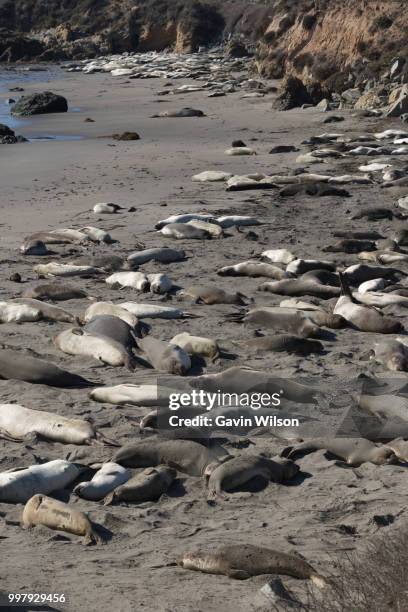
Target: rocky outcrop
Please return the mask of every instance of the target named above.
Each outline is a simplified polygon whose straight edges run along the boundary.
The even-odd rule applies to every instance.
[[[28,116],[41,114],[67,112],[68,110],[68,104],[66,99],[62,96],[49,92],[42,92],[21,97],[13,106],[11,111],[13,115]]]
[[[7,126],[3,124],[0,124],[0,144],[13,144],[21,142],[26,142],[26,139],[23,137],[15,134],[15,132]]]

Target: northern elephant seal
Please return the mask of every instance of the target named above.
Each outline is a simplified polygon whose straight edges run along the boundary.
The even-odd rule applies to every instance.
[[[3,503],[26,503],[34,494],[42,494],[47,495],[58,489],[63,489],[76,479],[81,473],[83,468],[73,463],[60,459],[37,465],[33,465],[27,468],[20,468],[6,472],[0,473],[0,501]]]
[[[36,434],[48,440],[69,444],[75,444],[79,445],[90,444],[97,440],[108,441],[89,421],[67,418],[53,413],[37,410],[29,409],[17,404],[0,404],[0,432],[3,437],[13,440],[20,440],[32,434]]]
[[[42,319],[41,314],[38,309],[23,303],[22,304],[9,302],[0,302],[0,323],[13,323],[34,322]]]
[[[94,317],[86,323],[83,329],[86,333],[106,337],[120,344],[129,351],[136,347],[136,342],[137,338],[143,337],[149,329],[147,325],[138,321],[135,326],[131,326],[121,318],[113,315],[103,314]]]
[[[197,240],[207,239],[211,238],[211,233],[206,229],[199,228],[194,226],[187,223],[169,223],[164,226],[159,232],[165,236],[172,238],[179,239],[199,239]]]
[[[151,293],[162,294],[168,293],[172,290],[174,286],[172,280],[166,275],[162,273],[157,273],[155,274],[148,274],[147,279],[148,277],[149,287]]]
[[[158,371],[161,372],[183,376],[191,369],[191,361],[187,352],[178,346],[152,337],[153,336],[147,336],[138,340],[137,344],[152,367]]]
[[[93,543],[98,544],[102,543],[101,537],[95,532],[91,522],[85,514],[73,508],[66,504],[41,494],[32,497],[26,504],[23,511],[22,522],[22,526],[25,530],[38,525],[43,525],[51,529],[79,535],[84,537],[84,544],[88,545]]]
[[[180,291],[177,295],[182,298],[186,297],[191,299],[196,303],[201,303],[209,305],[218,304],[230,304],[245,305],[244,296],[241,292],[229,293],[215,286],[192,286],[184,290]]]
[[[315,280],[299,278],[300,279],[286,279],[278,281],[266,282],[257,287],[259,291],[266,291],[280,295],[291,296],[301,296],[308,295],[324,299],[328,299],[339,296],[340,292],[339,288],[326,285]]]
[[[339,274],[342,285],[342,295],[338,300],[333,310],[333,314],[342,316],[348,323],[359,331],[381,333],[394,333],[403,330],[401,322],[396,319],[384,316],[381,312],[372,307],[357,304],[348,287],[346,279],[342,274]]]
[[[213,361],[219,357],[220,351],[218,344],[213,339],[191,335],[187,332],[183,332],[173,337],[169,342],[178,346],[191,355],[197,355],[207,357]]]
[[[369,462],[377,465],[392,464],[397,462],[396,456],[392,449],[385,446],[377,446],[372,442],[364,438],[316,438],[302,443],[296,446],[288,447],[282,451],[282,455],[288,458],[295,458],[305,454],[319,450],[324,450],[328,452],[352,466],[358,466],[366,462]]]
[[[149,467],[131,478],[124,484],[113,491],[105,497],[104,504],[109,505],[123,501],[128,502],[138,502],[155,501],[168,490],[176,477],[177,471],[174,469],[165,465],[159,465],[156,467]]]
[[[152,248],[134,252],[130,254],[126,259],[134,265],[141,265],[150,261],[156,261],[162,263],[169,263],[183,261],[186,257],[184,250],[179,250],[166,247],[162,247],[160,248]]]
[[[197,220],[208,221],[210,222],[214,220],[214,216],[209,214],[191,213],[183,213],[185,214],[173,215],[158,222],[154,226],[156,230],[162,229],[165,225],[177,223],[181,223],[185,224],[192,220]]]
[[[125,210],[125,208],[117,204],[111,203],[97,203],[93,208],[93,212],[97,214],[115,214],[119,212],[121,210]]]
[[[299,471],[299,466],[290,460],[275,459],[273,460],[260,456],[247,454],[245,455],[234,457],[220,464],[210,465],[206,468],[205,474],[208,478],[207,486],[209,498],[222,497],[224,491],[231,491],[243,485],[256,477],[260,477],[267,481],[272,481],[277,483],[281,483],[294,477]]]
[[[186,107],[176,111],[163,111],[155,114],[150,117],[153,118],[175,118],[196,117],[204,117],[206,116],[204,112],[198,109],[194,109],[189,107]]]
[[[151,318],[166,319],[179,319],[194,318],[198,315],[195,315],[174,307],[158,305],[159,304],[145,304],[133,302],[125,302],[118,305],[141,319]]]
[[[106,283],[113,288],[126,288],[124,287],[132,288],[144,292],[148,291],[149,286],[149,282],[147,277],[144,273],[131,271],[132,272],[117,272],[111,275],[105,279]]]
[[[70,372],[59,367],[52,363],[36,358],[28,356],[18,351],[3,349],[0,348],[0,378],[25,381],[34,384],[45,384],[51,386],[65,388],[75,388],[95,386],[93,383],[78,375]]]
[[[397,339],[396,340],[390,339],[392,340],[385,340],[374,343],[372,359],[385,366],[388,370],[395,371],[408,371],[408,347]]]
[[[222,546],[212,552],[193,551],[184,553],[178,564],[185,569],[200,571],[213,574],[222,574],[235,579],[247,579],[252,576],[266,574],[282,574],[301,579],[309,579],[318,586],[323,588],[325,581],[310,564],[300,557],[274,550],[247,544],[232,545]]]
[[[96,501],[100,501],[101,500],[115,489],[126,482],[131,476],[131,472],[118,464],[111,462],[109,462],[104,464],[93,477],[91,481],[87,481],[81,482],[74,488],[73,493],[84,499]]]
[[[65,264],[57,262],[51,262],[47,264],[40,264],[34,267],[34,271],[40,276],[59,276],[63,277],[82,276],[91,276],[103,273],[103,270],[89,265],[77,265],[74,263],[69,263]]]
[[[303,337],[286,334],[279,334],[275,336],[263,336],[239,342],[242,346],[248,347],[257,351],[285,352],[303,355],[308,355],[314,353],[323,353],[324,347],[322,343],[316,340],[307,339]]]
[[[226,266],[218,270],[217,274],[221,276],[233,276],[262,277],[273,278],[271,279],[279,280],[290,277],[291,275],[277,266],[271,264],[258,262],[249,260],[230,266]]]
[[[116,305],[110,302],[95,302],[86,309],[82,322],[87,323],[96,317],[106,315],[115,317],[120,319],[132,328],[136,328],[138,324],[138,320],[136,316],[131,313],[127,310],[118,305]]]
[[[115,454],[113,460],[123,466],[131,468],[148,467],[155,467],[162,464],[167,465],[192,476],[202,476],[207,466],[215,461],[219,458],[227,456],[228,452],[219,446],[206,447],[196,442],[187,440],[164,440],[151,439],[123,447]]]
[[[199,376],[188,381],[191,387],[195,389],[202,389],[209,392],[244,393],[251,393],[260,392],[272,394],[278,393],[285,399],[301,403],[314,403],[319,391],[317,388],[301,384],[289,379],[285,379],[270,375],[266,372],[255,370],[240,366],[234,366],[219,373]]]
[[[276,307],[265,307],[252,309],[247,312],[239,313],[232,313],[226,317],[228,320],[249,325],[288,332],[305,338],[309,337],[316,336],[320,333],[320,327],[308,316],[294,309],[287,309]]]
[[[65,284],[61,285],[53,284],[40,284],[34,287],[25,290],[22,295],[23,298],[30,298],[40,300],[59,301],[63,301],[88,298],[88,294],[83,290],[71,285]]]
[[[45,303],[40,300],[29,298],[16,298],[10,303],[25,305],[38,310],[41,319],[60,322],[73,323],[78,323],[77,317],[71,313],[59,307]]]
[[[78,355],[93,358],[101,362],[114,367],[124,366],[133,371],[135,366],[135,361],[130,351],[120,343],[107,336],[102,335],[95,332],[91,333],[79,328],[71,328],[62,332],[53,339],[54,343],[62,352],[72,355]]]
[[[45,256],[51,254],[46,245],[43,241],[36,239],[25,239],[23,243],[20,247],[20,252],[25,255],[30,256]]]
[[[109,387],[100,387],[93,389],[90,393],[90,398],[98,402],[120,405],[131,405],[147,407],[152,406],[168,406],[169,396],[172,390],[162,387],[158,388],[157,384],[125,384]]]

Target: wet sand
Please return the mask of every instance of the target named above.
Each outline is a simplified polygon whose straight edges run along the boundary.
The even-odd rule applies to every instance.
[[[345,112],[346,121],[333,127],[321,124],[326,115],[315,109],[279,113],[271,110],[272,94],[258,99],[242,99],[242,91],[219,98],[208,98],[205,92],[156,97],[166,82],[160,79],[127,81],[109,76],[68,74],[60,80],[45,84],[26,85],[26,92],[45,89],[64,95],[76,112],[35,117],[20,125],[16,131],[29,139],[45,135],[82,136],[80,141],[46,141],[0,147],[1,300],[9,299],[36,281],[32,266],[48,258],[24,257],[17,250],[25,236],[38,230],[93,225],[104,228],[119,242],[111,246],[56,246],[54,251],[73,257],[91,253],[130,254],[138,241],[149,247],[168,245],[187,249],[188,260],[166,266],[148,263],[142,271],[167,273],[178,286],[214,283],[254,298],[256,305],[278,305],[282,297],[255,291],[263,279],[221,278],[215,274],[220,267],[248,259],[268,248],[287,248],[300,257],[330,259],[346,266],[358,262],[356,255],[322,253],[321,248],[335,241],[330,233],[339,229],[375,229],[388,236],[398,221],[350,221],[350,212],[368,204],[392,205],[395,197],[375,186],[348,185],[352,198],[279,198],[276,191],[227,193],[223,184],[193,184],[191,176],[201,171],[215,169],[240,174],[251,172],[282,174],[296,167],[296,154],[268,155],[271,146],[298,143],[325,130],[351,134],[402,125],[398,122],[354,118]],[[406,515],[405,472],[402,467],[365,464],[357,469],[344,468],[326,460],[322,450],[298,461],[303,474],[289,486],[272,484],[260,492],[239,491],[213,506],[207,505],[203,479],[183,476],[159,502],[108,508],[70,496],[72,503],[113,533],[106,547],[82,547],[75,536],[61,537],[41,528],[26,533],[17,524],[22,507],[0,503],[1,591],[66,593],[69,606],[56,609],[183,612],[266,609],[255,598],[266,577],[236,582],[226,577],[189,572],[171,565],[182,551],[205,544],[247,542],[300,553],[322,573],[334,554],[354,550],[379,530],[373,516],[391,514],[399,521]],[[302,358],[286,354],[253,354],[232,344],[234,340],[253,337],[251,330],[223,320],[234,309],[227,305],[204,306],[185,303],[184,308],[202,316],[190,321],[151,321],[154,335],[167,340],[182,331],[213,337],[238,355],[234,361],[223,359],[206,367],[205,372],[220,371],[232,365],[247,365],[284,376],[330,381],[368,371],[366,355],[377,335],[347,329],[336,331],[336,340],[325,342],[326,355]],[[1,400],[80,418],[92,417],[106,435],[124,444],[138,438],[137,419],[147,410],[93,403],[85,390],[69,391],[11,381],[0,381]],[[122,368],[101,367],[92,360],[64,355],[52,344],[52,338],[69,325],[40,323],[1,326],[1,343],[30,351],[103,384],[136,383],[155,379],[154,371],[139,369],[133,374]],[[207,241],[173,241],[153,231],[156,221],[182,211],[253,215],[271,224],[251,229],[256,237],[232,229],[224,239]],[[0,441],[0,469],[30,465],[40,459],[65,458],[71,452],[79,463],[82,457],[110,458],[110,450],[39,442],[23,444]],[[109,289],[101,279],[71,280],[100,300],[156,302],[158,297]],[[185,106],[202,109],[208,117],[187,119],[150,119],[152,113]],[[243,452],[279,452],[286,442],[266,436],[255,436],[253,446]],[[312,166],[314,172],[331,169],[342,175],[366,160],[346,159]],[[234,139],[242,139],[259,153],[255,157],[229,157],[223,153]],[[106,217],[91,212],[95,203],[111,201],[137,210]],[[138,131],[142,140],[118,143],[107,136],[125,131]],[[84,300],[61,303],[61,307],[81,315],[89,302]],[[24,282],[21,286],[7,280],[12,272],[20,272]],[[296,593],[300,582],[284,577],[284,583]],[[89,116],[95,123],[83,122]]]

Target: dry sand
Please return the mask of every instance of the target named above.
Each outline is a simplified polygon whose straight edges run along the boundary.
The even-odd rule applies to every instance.
[[[0,148],[1,274],[0,299],[10,299],[35,281],[32,267],[40,258],[21,256],[17,249],[25,236],[40,229],[94,225],[107,229],[119,242],[113,246],[77,247],[55,246],[57,253],[76,255],[95,253],[129,254],[139,240],[149,247],[167,245],[185,248],[191,257],[184,262],[167,266],[148,263],[142,271],[165,271],[181,288],[197,282],[218,284],[226,289],[238,290],[254,298],[257,305],[276,305],[283,298],[255,291],[262,279],[218,278],[217,268],[241,261],[268,248],[287,248],[302,258],[321,258],[321,247],[334,241],[330,232],[340,229],[376,229],[388,236],[396,222],[352,222],[349,213],[364,204],[392,204],[393,196],[373,186],[350,186],[352,199],[296,197],[281,201],[274,191],[227,193],[223,185],[191,183],[191,176],[209,168],[241,173],[251,172],[284,173],[295,167],[296,154],[268,155],[270,147],[280,144],[299,144],[303,139],[327,130],[351,133],[378,130],[383,124],[379,120],[353,118],[347,113],[344,123],[323,126],[325,115],[315,109],[278,113],[271,110],[271,97],[243,100],[239,92],[220,98],[207,98],[205,92],[163,97],[154,94],[166,84],[161,80],[131,81],[106,76],[69,74],[51,84],[25,85],[27,91],[50,89],[67,97],[75,112],[31,118],[16,129],[29,139],[41,135],[82,136],[80,141],[50,141],[4,146]],[[380,529],[373,517],[391,514],[398,524],[406,515],[406,474],[402,467],[365,464],[356,470],[340,467],[317,452],[298,461],[303,474],[289,486],[272,484],[260,492],[239,491],[213,506],[207,505],[203,479],[183,476],[158,503],[105,507],[70,496],[70,502],[113,533],[105,547],[83,547],[75,536],[62,537],[41,527],[26,533],[18,524],[22,507],[0,503],[0,576],[2,592],[65,593],[70,603],[54,609],[97,611],[232,612],[263,609],[255,594],[268,579],[260,577],[245,581],[187,571],[170,565],[182,551],[204,544],[247,542],[300,553],[322,573],[333,555],[356,549]],[[233,364],[248,365],[284,376],[307,376],[330,381],[368,371],[366,355],[377,335],[340,329],[335,341],[325,342],[326,355],[301,358],[285,354],[254,355],[240,347],[235,362],[225,359],[204,369],[218,372]],[[137,418],[147,410],[93,403],[85,390],[69,391],[11,381],[0,381],[1,400],[81,418],[92,417],[108,436],[125,443],[138,438]],[[51,339],[68,325],[41,323],[1,326],[1,342],[22,350],[27,349],[82,375],[109,385],[154,380],[154,371],[139,369],[133,375],[121,368],[101,367],[91,360],[66,356],[55,348]],[[255,241],[233,229],[225,239],[208,241],[172,241],[153,231],[154,223],[172,213],[203,212],[218,214],[251,214],[272,224],[254,229]],[[250,330],[222,320],[232,309],[229,305],[207,306],[186,304],[186,308],[202,316],[190,321],[151,321],[154,335],[168,340],[181,330],[217,338],[222,346],[231,347],[231,340],[253,336]],[[83,448],[42,442],[22,444],[0,441],[0,470],[73,454],[76,459],[110,458],[110,449]],[[119,301],[141,298],[133,290],[109,290],[102,280],[71,280],[99,299]],[[185,106],[203,109],[208,117],[197,119],[149,119],[152,113]],[[97,216],[91,211],[94,203],[112,201],[138,210],[112,216]],[[257,157],[227,157],[223,151],[238,137],[257,150]],[[286,443],[268,436],[258,436],[248,451],[278,452]],[[127,130],[138,131],[141,141],[119,142],[100,137]],[[357,262],[356,255],[324,254],[323,258],[350,265]],[[60,305],[80,315],[89,302],[81,299]],[[313,166],[313,171],[344,167],[342,161]],[[7,280],[12,272],[19,272],[25,281],[21,286]],[[288,588],[299,589],[297,580],[283,578]],[[348,171],[360,164],[352,159],[347,161]],[[156,301],[149,294],[139,301]],[[83,123],[86,117],[94,118],[95,123]]]

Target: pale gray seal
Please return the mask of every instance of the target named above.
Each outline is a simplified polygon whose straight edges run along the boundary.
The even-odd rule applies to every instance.
[[[247,579],[252,576],[266,574],[282,574],[301,579],[309,579],[321,588],[325,585],[325,580],[316,572],[312,566],[303,559],[295,555],[248,544],[234,544],[236,545],[221,546],[213,552],[194,551],[184,553],[178,564],[185,569],[200,571],[213,574],[222,574],[235,579]]]

